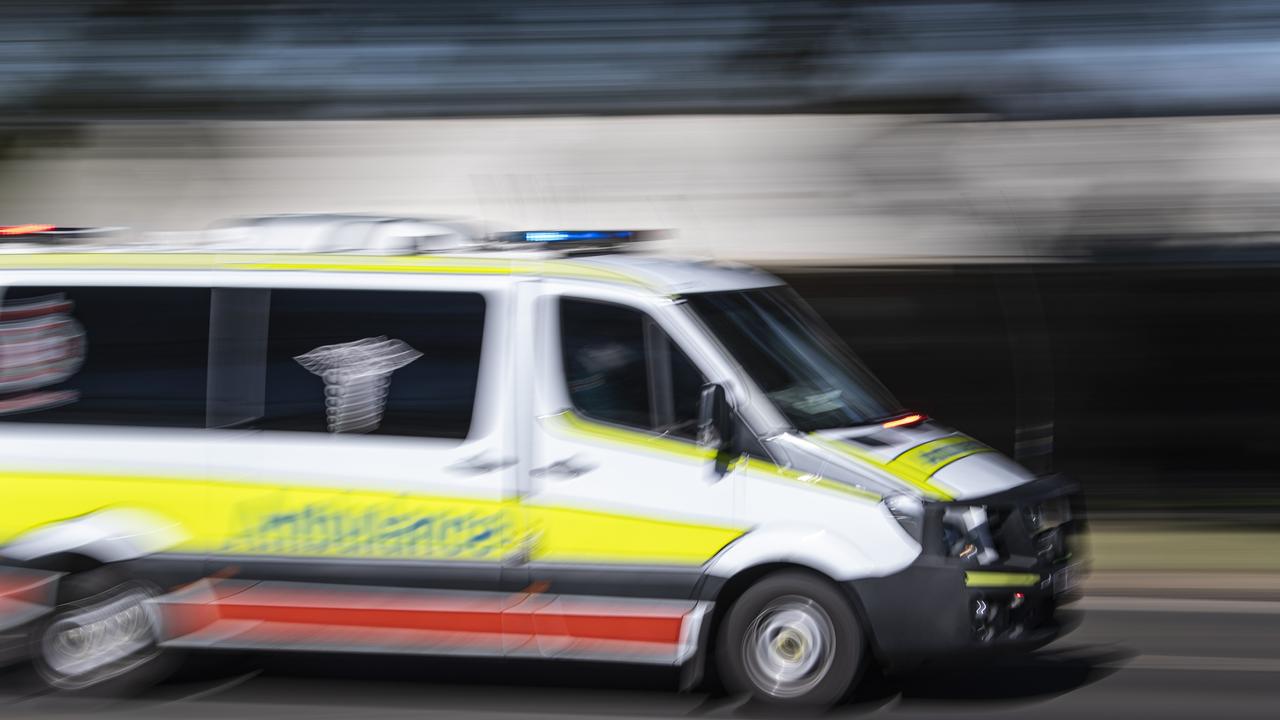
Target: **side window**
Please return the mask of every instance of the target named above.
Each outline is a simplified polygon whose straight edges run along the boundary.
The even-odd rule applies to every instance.
[[[561,349],[570,398],[574,407],[588,417],[624,425],[649,429],[652,425],[652,410],[649,373],[646,361],[645,316],[640,312],[617,305],[562,298],[560,308]]]
[[[365,433],[462,439],[469,433],[478,381],[485,320],[485,301],[480,294],[403,291],[275,289],[268,293],[264,417],[249,425],[269,429],[321,432]]]
[[[561,348],[570,400],[575,409],[587,417],[630,427],[691,439],[695,437],[700,389],[705,382],[700,372],[649,316],[635,309],[610,303],[565,298],[560,301]]]
[[[699,408],[702,387],[708,382],[702,374],[683,352],[672,343],[670,347],[671,357],[671,380],[673,396],[673,421],[672,434],[692,440],[696,439]]]
[[[210,295],[208,288],[156,287],[9,287],[0,291],[0,421],[72,423],[158,427],[203,427],[205,423]]]

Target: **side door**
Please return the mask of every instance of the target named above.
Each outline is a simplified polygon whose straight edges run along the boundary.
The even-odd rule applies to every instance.
[[[734,521],[735,477],[716,471],[713,452],[695,443],[699,396],[709,375],[680,344],[678,323],[668,316],[674,308],[602,289],[595,291],[549,283],[537,302],[534,407],[530,468],[523,504],[530,574],[541,596],[530,601],[526,651],[550,656],[615,657],[673,663],[686,657],[704,608],[692,599],[705,562],[744,532]]]
[[[508,351],[509,292],[501,282],[449,277],[429,287],[224,287],[214,293],[210,388],[210,471],[220,481],[208,490],[207,513],[221,542],[210,551],[210,575],[229,578],[215,594],[222,620],[254,621],[241,630],[207,627],[201,631],[223,645],[371,649],[501,654],[501,568],[513,538],[514,452],[510,430]]]

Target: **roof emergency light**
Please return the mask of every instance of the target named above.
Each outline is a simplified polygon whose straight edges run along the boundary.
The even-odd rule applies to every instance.
[[[663,231],[643,230],[530,230],[500,233],[494,236],[495,240],[508,244],[528,246],[561,247],[568,249],[624,249],[638,242],[656,239],[664,235]]]
[[[523,242],[538,243],[597,241],[635,240],[637,233],[633,231],[621,230],[580,230],[578,231],[525,231],[517,234],[522,236]]]

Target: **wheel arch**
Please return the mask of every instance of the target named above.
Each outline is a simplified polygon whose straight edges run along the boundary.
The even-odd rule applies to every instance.
[[[88,560],[100,565],[136,559],[167,550],[181,543],[185,536],[177,523],[149,511],[122,507],[105,509],[39,526],[19,535],[0,549],[1,556],[25,565],[34,566],[52,562],[70,562],[78,558]]]
[[[716,644],[721,624],[734,603],[751,587],[768,576],[782,572],[793,571],[809,574],[826,582],[836,589],[848,602],[865,636],[870,653],[869,658],[882,669],[887,666],[873,626],[857,592],[849,583],[842,583],[827,573],[810,565],[792,561],[770,561],[744,568],[733,575],[723,579],[713,578],[701,588],[701,597],[712,601],[712,609],[704,636],[704,644],[699,653],[709,663],[714,663]]]

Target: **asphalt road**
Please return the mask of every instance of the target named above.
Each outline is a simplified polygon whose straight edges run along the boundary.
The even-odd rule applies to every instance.
[[[1126,717],[1195,718],[1280,718],[1280,602],[1172,601],[1119,598],[1089,598],[1081,626],[1074,633],[1028,658],[928,667],[896,681],[871,680],[852,703],[830,712],[832,717],[875,716],[955,719],[957,714],[980,714],[985,717],[1088,718]],[[29,692],[20,670],[0,676],[0,718],[57,718],[95,715],[145,719],[262,718],[541,718],[545,717],[620,718],[779,716],[705,693],[674,693],[674,673],[644,668],[360,657],[239,655],[188,663],[173,679],[129,700],[69,698]]]

